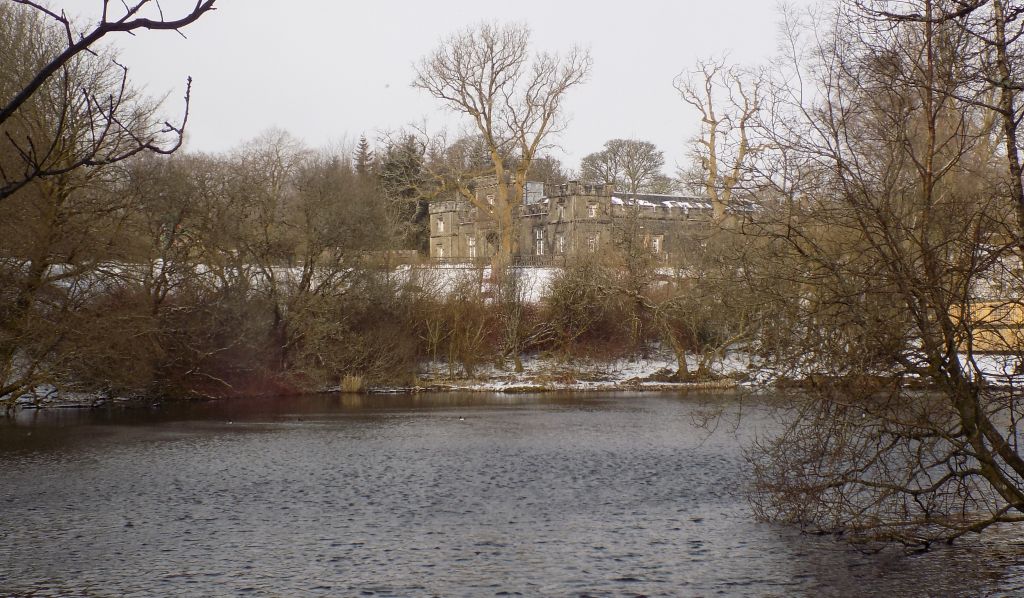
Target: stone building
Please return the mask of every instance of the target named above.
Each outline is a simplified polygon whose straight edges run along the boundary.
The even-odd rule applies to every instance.
[[[706,229],[712,218],[712,205],[707,199],[683,196],[617,193],[611,185],[591,185],[573,181],[566,184],[550,186],[532,182],[527,184],[525,200],[515,217],[518,239],[517,262],[528,264],[558,263],[575,255],[597,251],[628,238],[641,242],[652,253],[665,260],[686,251],[685,246],[700,237],[699,231]],[[436,260],[453,261],[486,261],[495,253],[499,237],[494,222],[465,199],[433,202],[430,206],[430,257]],[[477,185],[476,193],[481,204],[493,200],[494,182]]]

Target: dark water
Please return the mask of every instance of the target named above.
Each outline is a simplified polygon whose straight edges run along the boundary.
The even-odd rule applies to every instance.
[[[746,474],[739,445],[769,421],[750,405],[736,427],[724,419],[713,433],[692,424],[705,406],[703,400],[671,395],[514,396],[486,395],[344,399],[325,397],[110,412],[69,411],[25,412],[0,426],[0,596],[171,596],[175,595],[330,596],[830,596],[1024,596],[1024,532],[1000,529],[985,539],[919,555],[861,554],[828,538],[803,536],[792,529],[753,521],[742,493]],[[712,401],[733,410],[736,399],[713,396]]]

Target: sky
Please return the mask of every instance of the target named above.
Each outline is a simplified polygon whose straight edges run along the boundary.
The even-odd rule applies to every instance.
[[[524,22],[532,29],[532,46],[538,50],[562,52],[577,44],[590,50],[594,63],[587,83],[570,91],[565,104],[568,127],[554,140],[559,146],[548,152],[573,169],[584,155],[599,150],[609,138],[635,138],[653,142],[665,152],[668,175],[687,159],[687,142],[699,130],[696,112],[680,100],[672,80],[702,58],[727,54],[730,61],[742,65],[762,64],[774,54],[778,43],[778,7],[775,0],[667,0],[591,1],[519,0],[495,2],[476,0],[365,1],[325,0],[218,0],[217,9],[184,30],[185,38],[172,32],[144,32],[135,37],[123,35],[112,37],[133,81],[153,96],[166,96],[165,113],[170,119],[180,115],[186,77],[193,76],[192,102],[186,149],[214,153],[231,149],[271,127],[283,128],[313,147],[353,143],[364,133],[373,145],[380,134],[414,123],[426,123],[431,130],[458,131],[463,124],[426,93],[411,87],[415,61],[432,51],[444,37],[482,21]],[[49,2],[85,18],[96,17],[87,7],[101,4],[100,0],[66,0]],[[185,12],[190,3],[186,0],[162,0],[165,15]]]

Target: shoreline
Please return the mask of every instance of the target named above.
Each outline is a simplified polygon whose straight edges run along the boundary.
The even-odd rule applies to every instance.
[[[344,394],[358,394],[373,396],[445,393],[457,392],[464,393],[535,394],[558,392],[574,393],[631,392],[662,392],[669,391],[690,392],[735,391],[744,385],[732,379],[686,382],[648,382],[644,381],[604,383],[592,383],[545,385],[528,383],[497,385],[486,383],[475,384],[454,382],[402,387],[394,386],[370,387],[357,392],[345,392],[335,388],[317,391],[289,393],[285,396]],[[13,411],[31,411],[77,409],[101,409],[113,407],[138,408],[153,406],[165,403],[181,403],[254,399],[277,395],[253,395],[248,397],[187,397],[175,398],[121,397],[107,398],[96,396],[83,396],[72,399],[47,399],[39,401],[24,399],[14,405]]]
[[[735,390],[743,385],[734,379],[715,380],[686,382],[650,382],[646,381],[606,383],[546,384],[513,383],[505,385],[461,383],[437,383],[423,386],[401,387],[385,387],[369,388],[356,394],[382,395],[393,394],[409,394],[443,392],[479,392],[515,394],[558,392],[578,392],[582,393],[595,392],[636,391],[670,391]],[[339,389],[326,392],[341,392]]]
[[[677,365],[673,357],[663,352],[657,352],[646,358],[601,360],[584,358],[568,360],[530,355],[522,360],[523,372],[516,373],[494,364],[479,364],[470,378],[461,367],[438,361],[422,363],[413,385],[368,385],[352,391],[337,386],[315,390],[230,397],[179,397],[113,396],[102,393],[62,391],[51,385],[42,385],[33,392],[20,396],[10,411],[54,409],[99,409],[113,407],[134,408],[161,404],[257,398],[283,394],[291,395],[340,394],[388,395],[455,392],[513,394],[560,392],[583,393],[612,392],[692,392],[735,391],[767,385],[800,388],[800,381],[786,378],[775,379],[746,354],[736,353],[727,355],[712,367],[709,379],[694,381],[671,381]],[[1000,388],[1024,383],[1024,373],[1017,372],[1015,360],[1005,356],[986,355],[982,368],[992,377],[993,387]],[[915,388],[924,381],[910,378],[903,380],[907,388]],[[697,365],[694,356],[687,365],[695,372]]]
[[[677,382],[668,380],[678,366],[672,357],[665,354],[656,354],[648,358],[601,360],[589,359],[561,360],[533,355],[523,359],[523,372],[513,373],[493,364],[482,364],[474,370],[474,377],[459,376],[446,362],[427,362],[422,364],[415,383],[408,386],[392,385],[366,386],[351,394],[382,395],[457,392],[518,394],[557,392],[577,392],[581,393],[627,391],[640,392],[660,392],[669,391],[692,392],[734,390],[750,379],[749,362],[736,356],[728,357],[712,370],[712,379],[696,381]],[[157,398],[140,396],[112,396],[96,393],[64,392],[48,384],[17,399],[13,410],[72,409],[97,409],[120,406],[128,408],[171,402],[222,400],[218,397]],[[340,386],[290,394],[318,394],[345,393]]]

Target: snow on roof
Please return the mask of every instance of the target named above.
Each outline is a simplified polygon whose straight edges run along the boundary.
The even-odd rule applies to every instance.
[[[652,194],[616,194],[611,197],[612,205],[626,205],[644,207],[671,207],[687,210],[710,210],[712,206],[710,202],[702,198],[683,196]]]
[[[643,207],[654,207],[658,206],[681,209],[686,211],[695,210],[702,210],[711,211],[713,207],[711,201],[703,197],[650,194],[639,194],[617,193],[612,196],[611,201],[613,205],[625,205]],[[738,201],[734,199],[730,204],[729,210],[733,212],[752,212],[756,210],[755,204],[742,200]]]

